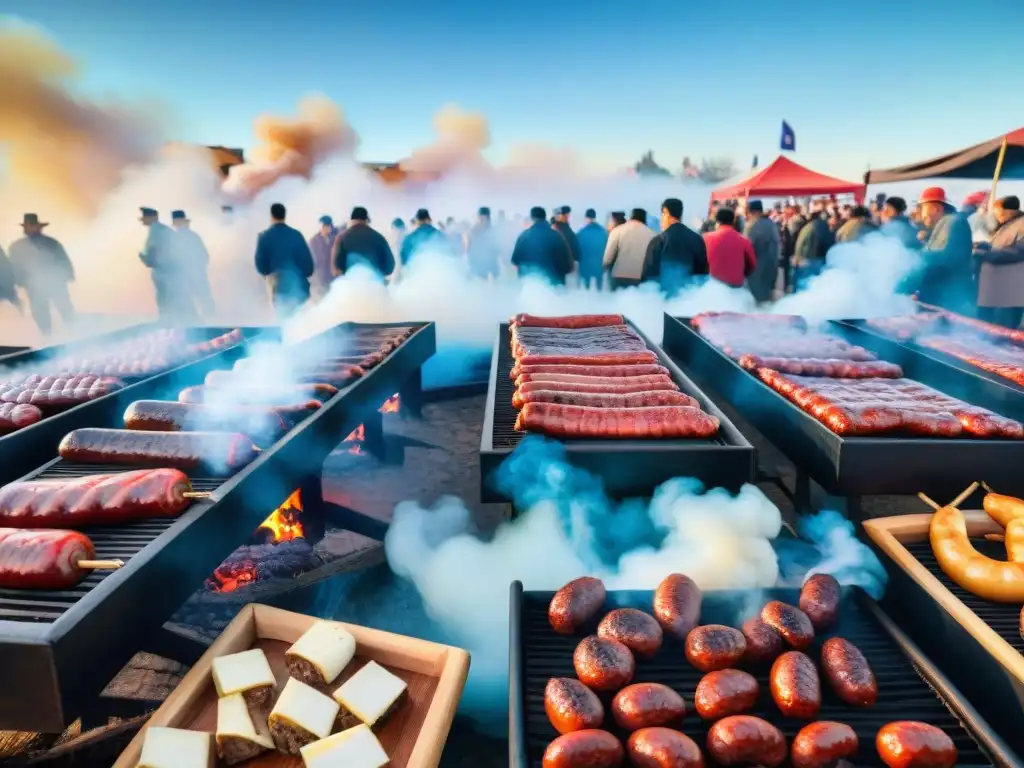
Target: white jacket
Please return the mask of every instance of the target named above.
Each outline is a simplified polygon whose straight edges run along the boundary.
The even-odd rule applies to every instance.
[[[603,268],[611,271],[612,277],[638,280],[642,279],[646,260],[648,246],[657,234],[642,222],[630,220],[614,229],[610,232],[603,260]]]

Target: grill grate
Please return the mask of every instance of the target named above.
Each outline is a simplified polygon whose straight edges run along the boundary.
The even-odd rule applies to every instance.
[[[855,763],[859,766],[882,766],[874,747],[877,730],[890,721],[913,719],[933,724],[951,735],[959,752],[957,766],[989,766],[993,765],[955,716],[920,675],[887,632],[852,595],[845,595],[839,622],[828,635],[839,635],[856,644],[870,661],[878,682],[879,700],[873,708],[853,708],[839,701],[822,680],[823,698],[820,719],[847,723],[857,732],[861,747]],[[557,735],[545,715],[543,695],[546,682],[552,677],[575,677],[572,662],[573,650],[581,638],[555,635],[547,620],[547,606],[552,593],[524,593],[522,608],[522,648],[525,718],[525,744],[529,768],[541,768],[544,749]],[[635,682],[660,682],[673,688],[686,699],[687,713],[682,730],[704,749],[708,728],[692,710],[694,689],[703,674],[689,665],[679,642],[669,638],[654,660],[638,662]],[[752,603],[749,595],[727,597],[712,594],[704,596],[701,623],[721,623],[739,627],[737,611],[747,607],[758,609],[762,602]],[[761,687],[761,695],[754,713],[779,727],[789,742],[805,723],[782,717],[771,699],[767,668],[753,672]],[[650,610],[651,592],[609,593],[607,608],[627,606]],[[795,590],[784,594],[764,596],[765,601],[774,597],[796,603]],[[820,658],[821,637],[815,643],[811,658]]]
[[[513,380],[509,378],[514,362],[510,346],[510,336],[507,326],[501,325],[502,329],[495,383],[495,398],[493,420],[492,444],[495,449],[513,449],[525,435],[517,431],[513,428],[519,411],[512,406],[512,397],[515,389]],[[593,440],[605,444],[616,442],[623,445],[656,445],[664,447],[684,445],[726,445],[724,438],[720,434],[713,439],[641,440]],[[563,442],[573,443],[586,442],[567,440]]]
[[[965,590],[950,579],[940,568],[935,558],[929,540],[920,542],[904,544],[905,548],[956,597],[971,610],[987,625],[1018,652],[1024,654],[1024,639],[1021,635],[1020,626],[1021,606],[994,603],[983,600]],[[984,556],[999,560],[1006,560],[1005,544],[972,537],[971,544]]]

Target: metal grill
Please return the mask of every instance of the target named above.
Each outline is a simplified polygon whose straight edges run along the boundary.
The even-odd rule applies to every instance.
[[[828,636],[841,636],[853,642],[866,656],[878,680],[879,700],[870,708],[851,707],[838,700],[823,680],[822,709],[817,719],[844,722],[856,731],[861,747],[854,762],[858,766],[883,766],[874,748],[876,732],[885,724],[899,720],[918,720],[938,726],[952,737],[959,752],[957,766],[993,766],[954,710],[962,702],[942,700],[924,676],[930,670],[916,669],[893,636],[874,614],[877,609],[861,594],[845,594],[838,623],[824,636],[818,637],[809,655],[819,659],[821,642]],[[574,648],[582,636],[567,637],[554,634],[547,619],[547,608],[553,592],[527,592],[522,594],[520,620],[512,629],[517,646],[521,673],[512,670],[510,684],[510,708],[514,709],[521,691],[522,711],[512,713],[514,733],[510,734],[512,754],[511,768],[541,768],[544,749],[558,735],[548,721],[544,707],[544,687],[551,677],[575,677],[572,660]],[[653,660],[638,662],[634,682],[660,682],[679,692],[686,701],[688,712],[692,712],[693,693],[703,674],[687,663],[681,642],[666,637],[665,645]],[[768,590],[761,596],[744,593],[707,593],[703,602],[701,622],[739,626],[743,617],[736,614],[740,606],[760,607],[762,600],[779,599],[795,604],[798,598],[796,590]],[[782,717],[770,697],[767,668],[751,669],[763,692],[752,714],[764,718],[780,729],[789,742],[805,723]],[[650,611],[652,592],[609,592],[606,608],[633,607]],[[703,747],[710,724],[688,713],[681,730]],[[516,739],[524,754],[515,756]],[[624,740],[626,735],[609,728]]]

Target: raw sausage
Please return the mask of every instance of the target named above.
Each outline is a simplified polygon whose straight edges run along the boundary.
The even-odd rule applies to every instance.
[[[685,703],[681,696],[670,687],[657,683],[637,683],[628,686],[619,691],[612,700],[611,708],[613,717],[617,725],[624,730],[633,731],[643,728],[677,725],[681,723],[685,715]]]
[[[521,312],[510,319],[510,325],[527,327],[573,329],[625,324],[624,316],[617,314],[575,315],[563,316],[539,316]]]
[[[753,618],[748,620],[742,625],[741,630],[747,645],[745,660],[754,664],[763,664],[772,661],[784,651],[783,639],[776,630],[759,618]]]
[[[67,377],[32,375],[17,385],[0,388],[0,401],[15,404],[31,404],[46,412],[60,411],[103,396],[123,388],[124,384],[120,379],[90,375],[75,375]]]
[[[573,661],[577,676],[582,683],[592,689],[598,691],[615,691],[624,687],[632,680],[635,670],[635,661],[628,647],[615,640],[590,636],[580,642],[574,652]]]
[[[753,676],[746,672],[734,669],[725,669],[708,673],[700,680],[694,694],[694,705],[700,717],[706,720],[715,720],[745,712],[753,708],[759,696],[759,684]]]
[[[831,688],[842,701],[853,706],[871,706],[875,704],[878,694],[876,678],[864,654],[852,643],[844,638],[832,637],[825,641],[822,647],[821,660],[822,671]]]
[[[543,757],[542,768],[616,768],[621,765],[624,758],[624,751],[620,742],[611,734],[605,731],[594,729],[578,731],[560,736],[548,745]]]
[[[552,365],[514,366],[510,372],[510,379],[514,380],[523,374],[533,374],[546,373],[612,377],[618,377],[661,374],[670,375],[669,369],[659,364],[645,364],[618,366],[607,365],[599,366],[570,365]]]
[[[0,435],[5,435],[40,421],[43,417],[43,412],[35,405],[24,403],[20,404],[8,403],[1,403],[0,408]]]
[[[543,381],[533,381],[522,384],[513,391],[512,406],[520,409],[526,401],[525,396],[534,392],[542,390],[546,391],[569,392],[588,394],[633,394],[662,391],[675,392],[678,388],[670,379],[666,379],[664,383],[604,383],[599,381],[594,383]]]
[[[553,354],[528,354],[517,358],[516,362],[521,366],[538,365],[582,365],[586,366],[617,365],[657,364],[659,360],[656,353],[649,351],[592,353],[588,352],[576,354],[559,353]]]
[[[307,407],[310,400],[327,400],[337,394],[338,389],[328,384],[317,384],[297,384],[293,386],[268,388],[245,388],[237,390],[199,386],[189,387],[179,392],[178,401],[188,403],[206,403],[211,402],[215,404],[232,405],[242,404],[247,405],[292,406],[302,405]]]
[[[146,469],[114,474],[92,475],[66,480],[33,480],[11,483],[0,488],[0,525],[13,528],[77,528],[96,525],[110,525],[151,517],[178,517],[192,502],[183,495],[192,488],[184,472],[173,469]]]
[[[526,403],[519,414],[515,424],[516,431],[533,431],[564,438],[632,438],[636,439],[653,438],[710,438],[718,432],[719,419],[695,408],[680,406],[610,409],[560,405],[545,403]]]
[[[826,721],[819,721],[806,726],[799,731],[791,744],[790,757],[793,768],[828,768],[840,760],[851,758],[856,754],[859,747],[859,741],[855,732],[848,724]]]
[[[663,390],[624,393],[614,392],[603,392],[597,393],[560,391],[556,386],[551,389],[534,390],[524,393],[517,393],[516,401],[522,405],[529,403],[550,403],[601,408],[635,408],[678,405],[699,408],[699,404],[696,399],[677,391]]]
[[[653,613],[663,630],[681,640],[685,640],[692,629],[698,624],[701,612],[702,594],[698,586],[687,576],[680,574],[669,574],[656,588],[653,600]]]
[[[630,764],[636,768],[704,768],[705,764],[699,746],[686,735],[668,728],[656,727],[638,730],[629,737],[626,748]]]
[[[514,384],[517,388],[527,383],[546,382],[571,383],[589,385],[631,386],[636,385],[646,385],[653,389],[652,385],[663,385],[671,389],[679,389],[668,375],[662,374],[615,377],[606,377],[599,374],[587,375],[540,373],[526,373],[516,378]]]
[[[570,582],[557,591],[549,604],[548,615],[550,624],[557,634],[571,635],[597,615],[603,607],[606,596],[605,586],[601,580],[593,577],[581,577]]]
[[[76,565],[79,561],[95,559],[95,550],[92,542],[86,535],[73,531],[43,530],[26,530],[0,527],[0,589],[36,589],[51,590],[71,588],[90,573]]]
[[[876,748],[883,762],[890,768],[954,768],[958,752],[951,738],[943,731],[933,725],[912,721],[898,721],[887,724],[880,729],[876,737]]]
[[[636,657],[646,659],[653,657],[662,646],[663,632],[657,621],[651,615],[639,610],[626,608],[613,610],[602,619],[597,630],[598,636],[616,640],[627,646]]]
[[[553,727],[561,734],[583,730],[600,728],[604,719],[604,708],[596,694],[577,680],[569,678],[552,678],[546,684],[544,698],[545,711]]]
[[[74,462],[92,464],[116,464],[134,466],[154,466],[173,467],[188,471],[203,469],[222,476],[232,474],[253,460],[256,454],[251,438],[241,434],[222,432],[146,432],[126,430],[86,428],[70,432],[62,440],[58,449],[61,458]]]
[[[123,417],[125,426],[128,430],[169,432],[192,431],[220,431],[239,432],[266,442],[274,442],[288,429],[288,425],[277,410],[271,407],[243,406],[224,408],[172,401],[141,400],[130,404]]]
[[[760,618],[777,632],[789,645],[798,650],[802,650],[810,646],[814,638],[814,630],[810,618],[799,609],[780,601],[771,601],[765,605],[761,612]]]
[[[734,665],[742,658],[746,650],[746,642],[743,635],[739,630],[723,625],[711,624],[694,628],[686,638],[685,647],[686,658],[695,667],[704,672],[725,669]]]
[[[797,651],[789,651],[778,658],[773,664],[770,674],[770,686],[773,698],[781,712],[788,717],[809,720],[816,718],[821,706],[821,689],[819,676],[813,661],[804,653]]]
[[[841,592],[840,584],[832,575],[819,573],[811,576],[804,582],[799,599],[799,607],[809,618],[815,630],[822,630],[833,624],[838,614]]]
[[[788,755],[785,739],[778,729],[763,719],[746,715],[737,715],[722,719],[712,725],[708,733],[707,746],[709,752],[716,762],[723,766],[756,765],[768,768],[775,768],[783,763]]]

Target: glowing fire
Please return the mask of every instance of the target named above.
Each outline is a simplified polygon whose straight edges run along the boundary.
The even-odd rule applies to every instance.
[[[387,400],[379,410],[379,412],[383,414],[390,413],[395,413],[399,411],[400,407],[400,400],[399,395],[397,392]]]
[[[223,565],[214,571],[213,578],[209,583],[216,592],[233,592],[239,588],[257,581],[258,575],[256,564],[248,560],[243,565],[228,567]]]
[[[295,513],[302,511],[300,490],[296,489],[286,501],[273,512],[259,527],[270,531],[273,535],[272,542],[278,542],[287,541],[304,536],[304,531],[301,523],[297,518]]]
[[[363,452],[362,445],[365,439],[365,429],[364,425],[360,425],[348,435],[343,442],[350,444],[346,449],[347,452],[353,454],[360,454]],[[379,412],[383,414],[399,412],[400,406],[400,401],[399,394],[395,393],[380,407]]]

